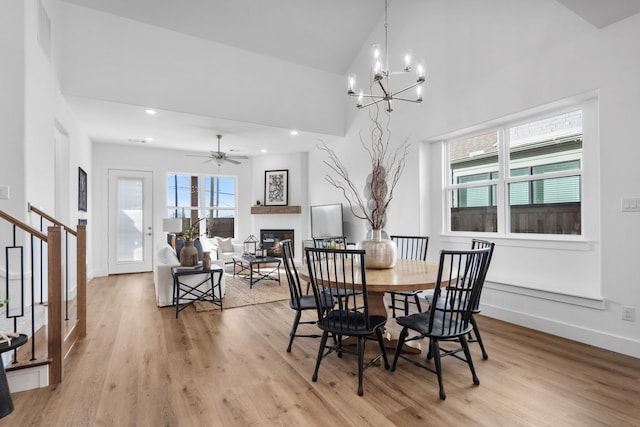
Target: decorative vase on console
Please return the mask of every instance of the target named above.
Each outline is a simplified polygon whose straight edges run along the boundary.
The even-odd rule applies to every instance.
[[[355,217],[366,220],[370,226],[371,234],[370,238],[358,242],[357,247],[365,250],[365,262],[366,268],[379,269],[394,268],[397,260],[397,248],[395,242],[389,239],[383,229],[386,222],[386,211],[393,197],[393,192],[405,167],[405,161],[409,147],[407,139],[394,149],[390,147],[389,114],[385,125],[378,120],[378,110],[376,105],[375,112],[370,114],[371,124],[369,131],[371,142],[367,144],[360,134],[361,143],[371,160],[371,173],[367,176],[363,198],[344,165],[333,150],[323,143],[317,147],[329,154],[329,160],[324,162],[337,176],[326,175],[325,180],[342,192],[349,204],[351,212]]]
[[[188,229],[183,230],[182,235],[184,239],[184,247],[180,251],[179,260],[180,258],[180,265],[188,267],[196,266],[198,263],[198,250],[194,244],[193,236],[198,236],[200,231],[196,231],[196,226],[202,221],[207,218],[200,218],[195,221]],[[184,210],[183,212],[183,219],[184,217]]]
[[[180,265],[183,266],[190,267],[194,266],[198,264],[198,253],[197,249],[194,245],[194,241],[191,239],[186,239],[183,247],[180,252]]]
[[[204,251],[203,254],[202,265],[204,269],[210,269],[212,261],[210,255],[210,251]]]

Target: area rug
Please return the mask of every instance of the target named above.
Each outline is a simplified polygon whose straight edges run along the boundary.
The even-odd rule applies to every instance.
[[[280,285],[277,281],[264,279],[254,283],[253,288],[249,288],[249,280],[238,276],[234,277],[233,274],[225,273],[225,279],[226,283],[225,294],[222,301],[224,309],[272,302],[286,300],[290,298],[286,276],[282,271]],[[220,309],[216,306],[207,302],[195,302],[193,305],[196,311],[208,311]]]

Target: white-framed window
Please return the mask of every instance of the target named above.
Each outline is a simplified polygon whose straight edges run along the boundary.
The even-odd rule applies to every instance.
[[[235,237],[235,222],[237,215],[236,178],[227,176],[191,175],[167,174],[167,209],[169,218],[181,218],[183,222],[183,229],[188,228],[190,224],[195,224],[199,219],[207,218],[194,227],[198,235],[205,236]]]
[[[585,183],[593,183],[597,178],[596,168],[587,168],[585,159],[596,157],[589,150],[597,144],[584,142],[595,138],[596,100],[588,100],[558,109],[530,115],[521,114],[515,119],[508,119],[480,131],[445,140],[445,173],[443,193],[446,208],[445,233],[494,233],[501,236],[570,236],[585,238]]]

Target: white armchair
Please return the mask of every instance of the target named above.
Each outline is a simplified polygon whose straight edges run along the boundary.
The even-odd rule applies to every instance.
[[[212,255],[215,250],[216,255],[216,259],[224,261],[225,264],[229,264],[233,262],[233,257],[236,256],[241,257],[244,251],[244,246],[243,242],[234,241],[230,238],[214,237],[212,238],[204,239],[211,246]]]
[[[171,245],[163,242],[156,249],[156,265],[154,271],[154,282],[157,306],[161,307],[173,305],[173,277],[170,268],[181,265],[175,251]],[[217,264],[224,268],[224,261],[216,259],[217,249],[209,246],[206,238],[203,241],[203,251],[211,251],[212,264]],[[202,280],[200,275],[186,276],[182,280],[187,283],[191,282],[195,285]],[[225,276],[223,273],[221,281],[221,292],[224,297],[225,291]],[[206,282],[203,286],[207,286]]]

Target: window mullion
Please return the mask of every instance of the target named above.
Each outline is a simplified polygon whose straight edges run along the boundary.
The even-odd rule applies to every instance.
[[[443,169],[441,177],[442,177],[444,191],[442,197],[443,197],[442,204],[443,209],[442,213],[445,220],[443,226],[445,232],[452,232],[451,210],[452,206],[453,191],[452,187],[453,181],[453,176],[450,159],[450,144],[442,140],[442,151],[444,155],[443,159],[446,160],[442,163],[446,165]]]
[[[509,145],[507,137],[508,133],[504,127],[498,130],[498,147],[499,159],[498,163],[499,171],[499,179],[497,183],[497,194],[498,198],[497,209],[497,229],[498,233],[508,233],[509,228],[509,210],[507,205],[509,202],[509,188],[507,182],[509,175]]]

